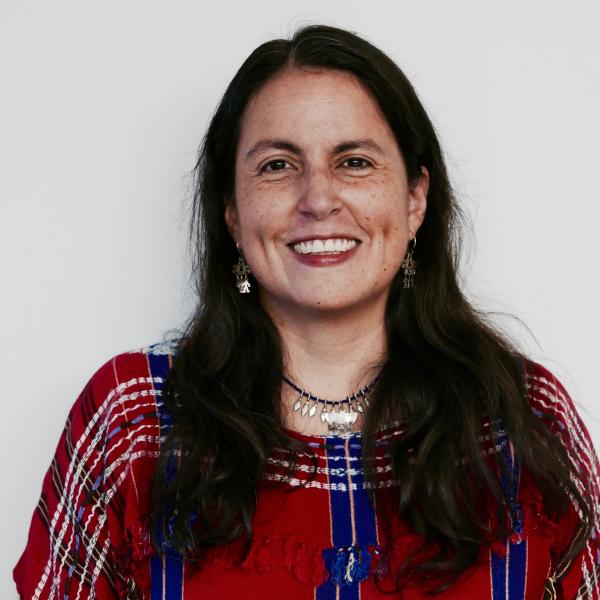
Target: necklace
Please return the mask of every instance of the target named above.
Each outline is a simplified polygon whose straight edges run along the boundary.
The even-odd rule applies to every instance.
[[[381,371],[373,381],[357,391],[341,400],[329,400],[321,398],[303,389],[286,376],[282,376],[285,383],[295,390],[299,395],[293,406],[293,412],[299,412],[304,417],[312,418],[316,415],[320,405],[320,418],[322,422],[328,424],[329,433],[348,433],[360,414],[364,414],[366,408],[368,407],[373,388],[381,376]]]

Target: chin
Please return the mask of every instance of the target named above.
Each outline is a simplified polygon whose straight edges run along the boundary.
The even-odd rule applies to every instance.
[[[333,280],[328,288],[319,284],[318,288],[307,286],[302,295],[298,294],[298,290],[274,290],[270,292],[261,287],[260,292],[260,300],[265,310],[273,316],[286,314],[290,316],[294,314],[302,318],[312,315],[317,318],[333,315],[341,316],[341,314],[358,310],[377,312],[385,308],[388,289],[377,286],[377,289],[369,288],[360,290],[348,289],[349,285],[337,286]]]
[[[359,310],[363,312],[371,310],[378,311],[380,304],[376,298],[361,298],[357,297],[351,298],[343,298],[329,296],[321,298],[312,297],[309,301],[296,304],[297,311],[309,315],[313,315],[318,318],[329,315],[338,317],[345,313]]]

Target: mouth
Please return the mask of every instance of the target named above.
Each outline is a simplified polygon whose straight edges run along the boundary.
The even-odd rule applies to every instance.
[[[360,242],[355,239],[334,237],[336,238],[316,239],[308,239],[288,244],[297,253],[304,256],[313,255],[319,256],[336,255],[344,254],[354,249]]]

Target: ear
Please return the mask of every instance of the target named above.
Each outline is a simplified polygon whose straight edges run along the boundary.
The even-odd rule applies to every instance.
[[[235,204],[235,201],[231,200],[227,201],[225,209],[225,221],[229,232],[231,236],[236,244],[240,244],[239,233],[239,228],[237,212]]]
[[[427,205],[427,197],[429,186],[429,174],[427,169],[421,165],[421,175],[418,181],[410,187],[409,192],[408,219],[408,228],[415,236],[425,217]]]

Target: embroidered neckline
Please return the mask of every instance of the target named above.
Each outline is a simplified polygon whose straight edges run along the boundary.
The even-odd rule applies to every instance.
[[[328,434],[323,434],[305,433],[294,430],[288,428],[284,428],[284,431],[293,438],[301,439],[303,441],[323,441],[328,438],[332,438],[338,440],[354,439],[362,437],[362,432],[359,431],[355,432]]]
[[[353,431],[345,433],[333,433],[325,434],[305,433],[287,428],[283,428],[285,432],[292,437],[310,441],[323,441],[327,438],[331,438],[337,440],[348,440],[346,439],[360,441],[362,437],[362,431]],[[376,428],[376,434],[397,434],[402,432],[398,429],[402,424],[398,421],[388,424]]]

